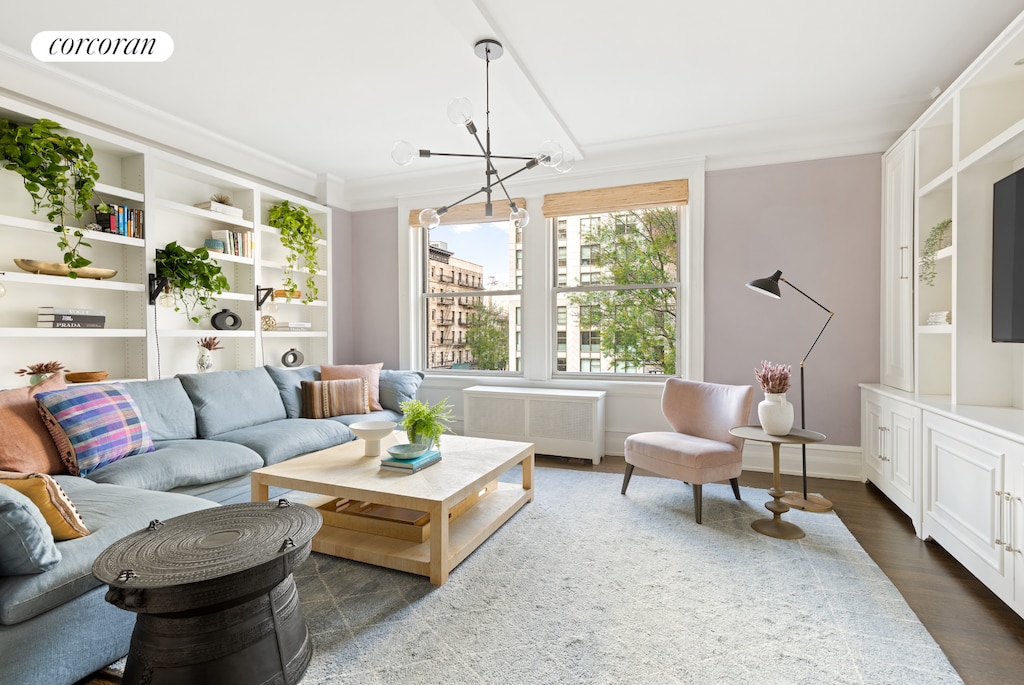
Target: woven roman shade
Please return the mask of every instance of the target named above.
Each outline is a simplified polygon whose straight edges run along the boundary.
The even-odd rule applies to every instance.
[[[549,194],[545,196],[542,211],[545,217],[571,216],[675,205],[686,205],[688,200],[688,179],[675,180],[562,193]]]
[[[492,204],[493,208],[493,217],[488,219],[485,215],[486,203],[465,203],[453,207],[446,213],[440,217],[442,225],[451,224],[481,223],[495,221],[506,221],[510,215],[511,209],[507,200],[494,200]],[[409,226],[420,226],[419,215],[421,209],[410,210],[409,221]],[[512,198],[518,208],[526,208],[526,201],[522,198]]]

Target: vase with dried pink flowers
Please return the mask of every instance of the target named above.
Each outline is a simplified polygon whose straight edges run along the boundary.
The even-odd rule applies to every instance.
[[[199,373],[204,373],[214,371],[214,363],[212,351],[223,349],[219,344],[219,340],[215,337],[204,337],[197,341],[199,348],[196,363],[196,368]]]
[[[47,362],[31,364],[14,372],[18,375],[25,375],[29,376],[30,385],[35,385],[55,373],[61,372],[64,368],[63,364],[57,361],[51,361]]]
[[[786,393],[790,386],[791,366],[780,364],[774,364],[763,359],[760,368],[755,368],[755,375],[764,393],[765,399],[758,404],[758,416],[763,430],[770,435],[787,435],[792,428],[794,420],[794,412],[792,404],[787,402]]]

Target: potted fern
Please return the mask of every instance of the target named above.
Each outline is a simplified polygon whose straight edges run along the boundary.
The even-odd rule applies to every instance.
[[[449,425],[453,419],[452,408],[447,398],[443,398],[432,405],[427,402],[413,399],[402,402],[399,406],[404,414],[401,426],[406,432],[410,443],[419,443],[427,445],[427,450],[435,445],[440,446],[440,439],[442,434],[448,431]]]
[[[157,250],[155,261],[157,277],[169,279],[165,290],[175,298],[175,312],[183,311],[192,322],[198,324],[202,318],[209,316],[216,304],[216,296],[231,288],[219,265],[211,259],[208,251],[204,246],[190,251],[172,241],[161,250]]]
[[[281,243],[288,251],[285,272],[284,290],[294,293],[300,290],[292,275],[297,271],[304,271],[306,275],[303,302],[310,303],[317,299],[318,289],[315,277],[318,270],[318,241],[324,236],[319,226],[310,215],[306,207],[292,204],[286,200],[271,207],[268,213],[268,224],[279,230]]]
[[[68,224],[72,218],[80,220],[86,210],[92,210],[89,201],[93,198],[95,184],[99,177],[98,167],[93,160],[93,149],[77,138],[59,133],[60,124],[43,118],[30,125],[21,125],[2,118],[0,122],[0,162],[1,166],[22,176],[24,186],[32,198],[34,214],[41,209],[46,211],[47,219],[55,224],[53,229],[58,235],[57,245],[63,254],[63,263],[69,270],[68,277],[78,278],[76,270],[88,266],[92,262],[81,254],[81,248],[92,247],[85,241],[82,229]]]

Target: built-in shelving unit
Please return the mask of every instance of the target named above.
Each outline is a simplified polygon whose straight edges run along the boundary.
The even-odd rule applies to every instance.
[[[95,199],[144,211],[144,235],[137,238],[86,229],[86,255],[96,267],[115,269],[118,274],[102,281],[22,272],[14,263],[15,258],[61,262],[52,225],[32,210],[31,200],[17,174],[0,169],[0,230],[6,233],[0,244],[0,281],[8,292],[0,302],[0,332],[6,364],[0,371],[0,387],[16,387],[26,382],[13,371],[32,363],[58,359],[71,371],[108,371],[111,379],[125,380],[164,377],[194,372],[198,338],[216,335],[224,348],[214,354],[217,369],[247,368],[265,363],[280,365],[282,355],[293,348],[301,350],[307,364],[332,362],[330,318],[330,212],[327,207],[264,185],[252,179],[173,154],[5,96],[0,96],[0,117],[27,122],[42,118],[53,119],[92,147],[100,175]],[[236,330],[215,330],[207,317],[197,326],[165,302],[149,306],[148,284],[157,251],[173,240],[188,250],[203,246],[218,230],[239,234],[243,254],[211,253],[229,282],[230,290],[217,297],[217,309],[231,309],[243,322]],[[287,258],[276,229],[266,226],[268,207],[284,199],[307,207],[325,233],[320,244],[319,299],[311,304],[277,301],[273,306],[277,320],[309,322],[309,330],[262,331],[261,316],[269,312],[257,310],[257,288],[283,288]],[[38,306],[63,306],[103,310],[107,321],[103,329],[57,329],[36,327]],[[214,194],[226,194],[243,213],[237,217],[197,206],[209,202]],[[83,227],[94,219],[90,211],[81,221]]]

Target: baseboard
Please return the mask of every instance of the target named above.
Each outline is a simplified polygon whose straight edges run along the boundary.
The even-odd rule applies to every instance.
[[[862,451],[859,446],[819,445],[807,445],[807,477],[862,481]],[[759,443],[747,440],[744,447],[743,461],[745,470],[768,472],[773,472],[772,447],[767,443]],[[780,472],[784,474],[802,475],[802,453],[799,445],[783,445],[780,454]],[[624,455],[623,444],[630,433],[618,432],[607,432],[605,454],[620,456]]]

